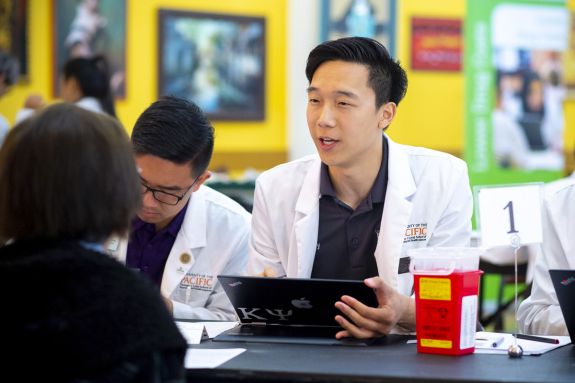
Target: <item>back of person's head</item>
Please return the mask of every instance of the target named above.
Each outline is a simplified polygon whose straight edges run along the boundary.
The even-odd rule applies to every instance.
[[[307,60],[306,73],[307,78],[310,83],[316,70],[324,63],[330,61],[341,61],[365,65],[369,71],[368,81],[376,96],[376,108],[380,107],[387,102],[399,103],[405,95],[407,88],[407,77],[405,72],[401,67],[398,62],[394,61],[384,46],[374,39],[362,37],[348,37],[325,42],[315,47],[310,53]]]
[[[63,70],[63,74],[65,81],[73,77],[77,82],[83,97],[92,97],[99,100],[103,110],[111,116],[116,116],[112,92],[110,84],[110,78],[108,64],[104,56],[99,55],[90,58],[84,57],[78,57],[70,59],[64,65]]]
[[[123,235],[127,233],[131,219],[135,216],[141,200],[139,179],[127,135],[118,121],[108,116],[87,111],[72,104],[62,103],[53,105],[25,120],[10,131],[0,152],[0,240],[16,239],[81,240],[93,242],[101,242],[113,234]]]
[[[151,155],[180,165],[185,164],[191,164],[193,176],[198,176],[207,169],[213,152],[214,140],[214,129],[202,110],[194,103],[182,98],[168,96],[161,98],[146,109],[140,116],[135,125],[131,136],[132,144],[135,155]]]
[[[11,56],[4,51],[0,50],[0,76],[3,80],[3,84],[5,87],[9,87],[15,84],[18,78],[19,70],[17,61]],[[1,97],[1,91],[0,94]]]

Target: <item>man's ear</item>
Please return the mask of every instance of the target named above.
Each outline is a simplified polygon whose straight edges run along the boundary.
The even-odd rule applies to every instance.
[[[387,102],[381,106],[379,112],[380,116],[380,120],[378,126],[379,128],[384,130],[390,125],[396,114],[397,106],[394,102]]]
[[[203,184],[210,178],[212,174],[210,171],[206,170],[199,176],[198,177],[193,187],[192,188],[192,192],[196,192],[202,184]]]

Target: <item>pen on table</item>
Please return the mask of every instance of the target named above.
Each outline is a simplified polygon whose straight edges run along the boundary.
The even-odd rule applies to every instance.
[[[476,341],[489,342],[488,345],[493,348],[495,348],[499,346],[503,343],[504,339],[504,335],[499,335],[501,336],[491,337],[478,337],[477,336]]]
[[[559,344],[559,340],[554,338],[549,338],[531,335],[521,334],[513,334],[517,339],[521,339],[539,342],[554,344]]]
[[[492,340],[492,342],[491,346],[494,348],[496,348],[501,345],[504,340],[504,336],[502,335],[498,337],[497,338]]]

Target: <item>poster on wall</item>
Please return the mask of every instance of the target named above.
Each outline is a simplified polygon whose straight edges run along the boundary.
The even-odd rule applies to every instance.
[[[54,96],[59,96],[60,92],[61,71],[66,61],[76,57],[92,57],[96,55],[103,55],[107,60],[110,73],[112,91],[116,97],[123,98],[126,94],[126,5],[125,0],[53,0],[53,19],[54,31],[53,92]]]
[[[467,25],[465,39],[466,122],[465,157],[469,167],[470,177],[473,184],[487,184],[552,180],[562,176],[564,167],[564,136],[565,124],[563,107],[566,91],[562,54],[567,48],[569,28],[569,17],[564,0],[530,1],[512,1],[490,0],[480,2],[468,0]]]
[[[18,66],[20,79],[26,79],[28,72],[27,39],[27,6],[28,0],[0,0],[0,49],[13,57],[18,62]]]
[[[383,44],[388,50],[391,56],[395,57],[396,0],[322,0],[321,7],[321,41],[331,40],[349,36],[358,36],[374,38]]]
[[[415,17],[411,19],[411,69],[416,70],[441,71],[459,71],[461,68],[463,44],[462,21],[458,19],[427,18]]]
[[[260,121],[264,119],[265,101],[265,18],[257,17],[164,10],[160,10],[159,17],[160,42],[158,55],[159,59],[159,95],[172,95],[187,98],[196,103],[208,116],[211,120],[241,120]]]

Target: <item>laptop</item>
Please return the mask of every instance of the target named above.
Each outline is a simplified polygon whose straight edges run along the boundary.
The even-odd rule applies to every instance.
[[[575,270],[565,270],[553,269],[549,271],[560,306],[571,340],[572,344],[575,345]]]
[[[352,296],[368,306],[377,307],[378,303],[373,290],[364,285],[363,281],[286,278],[275,278],[220,275],[218,279],[232,304],[240,321],[240,325],[214,338],[214,341],[229,341],[345,345],[365,345],[372,342],[360,341],[353,339],[336,340],[334,335],[342,329],[333,317],[343,314],[333,306],[344,295]]]

